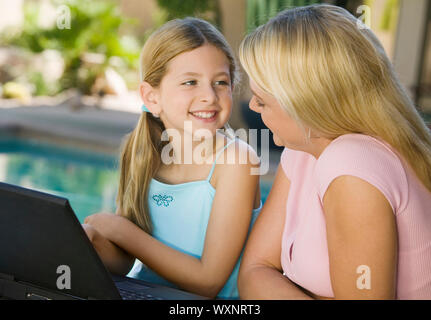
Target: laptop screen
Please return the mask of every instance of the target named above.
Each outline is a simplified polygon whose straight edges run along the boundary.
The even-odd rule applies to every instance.
[[[0,273],[15,277],[15,281],[20,281],[61,293],[76,296],[81,298],[110,299],[121,299],[109,272],[107,271],[92,245],[75,215],[67,199],[48,194],[3,183],[0,183]]]

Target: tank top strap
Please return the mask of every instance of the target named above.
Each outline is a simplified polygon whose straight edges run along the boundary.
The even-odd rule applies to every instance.
[[[217,154],[214,162],[213,163],[211,170],[206,180],[207,181],[209,182],[211,180],[215,167],[217,161],[221,154],[226,150],[229,145],[236,141],[236,138],[234,138],[225,145]]]

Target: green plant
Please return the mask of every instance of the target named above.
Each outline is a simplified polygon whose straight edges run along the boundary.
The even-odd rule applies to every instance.
[[[43,74],[42,73],[37,71],[38,72],[31,72],[28,74],[28,78],[30,82],[34,85],[34,95],[39,96],[48,95],[52,95],[56,93],[60,90],[58,83],[50,83],[44,80]]]
[[[250,32],[260,25],[265,23],[279,12],[285,9],[321,3],[328,3],[345,8],[354,15],[357,15],[356,9],[360,5],[364,3],[364,0],[247,0],[247,30]],[[399,1],[397,0],[388,0],[391,1]]]
[[[387,31],[393,30],[396,26],[398,15],[399,5],[400,5],[398,0],[387,0],[385,4],[385,6],[380,26],[381,29]]]
[[[11,36],[3,36],[3,42],[30,50],[35,53],[39,53],[47,49],[54,49],[60,51],[65,63],[65,69],[60,81],[59,90],[77,88],[84,93],[88,93],[90,89],[89,85],[101,70],[109,64],[109,58],[115,56],[121,58],[125,66],[129,68],[137,68],[139,57],[140,45],[130,37],[121,36],[119,30],[124,23],[133,24],[134,20],[122,18],[116,2],[109,0],[95,0],[91,1],[79,0],[51,0],[55,6],[66,5],[70,13],[70,28],[60,28],[55,24],[46,30],[38,26],[39,8],[38,4],[33,2],[26,2],[24,8],[25,21],[21,32],[17,32]],[[101,66],[93,67],[90,71],[88,66],[84,66],[82,58],[85,52],[104,54],[105,58]],[[40,90],[44,91],[39,78]],[[79,76],[86,73],[85,79]],[[85,73],[80,69],[86,68]]]
[[[176,18],[182,18],[192,16],[204,18],[219,27],[220,27],[221,18],[219,6],[218,1],[214,0],[157,0],[158,5],[165,13],[165,21],[167,21]]]
[[[257,27],[265,23],[279,12],[287,8],[291,8],[299,6],[303,6],[322,2],[318,0],[247,0],[247,30],[250,31],[254,30]]]

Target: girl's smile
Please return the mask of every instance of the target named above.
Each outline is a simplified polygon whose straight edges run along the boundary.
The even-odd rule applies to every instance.
[[[197,111],[195,112],[190,112],[191,115],[195,118],[205,123],[210,123],[215,121],[218,113],[218,111]]]

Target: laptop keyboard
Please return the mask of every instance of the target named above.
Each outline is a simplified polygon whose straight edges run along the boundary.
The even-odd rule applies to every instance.
[[[119,292],[123,300],[163,300],[163,298],[157,297],[147,293],[141,292],[135,292],[126,290],[119,288]]]

